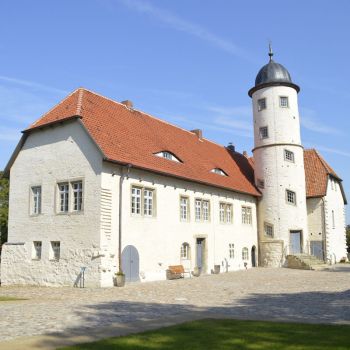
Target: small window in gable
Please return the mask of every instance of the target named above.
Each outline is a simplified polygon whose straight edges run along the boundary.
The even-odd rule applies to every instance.
[[[181,162],[177,157],[170,152],[168,151],[162,151],[155,154],[155,155],[159,157],[163,158],[177,162]]]
[[[211,170],[211,172],[219,175],[226,176],[228,175],[221,169],[219,168],[215,168]]]

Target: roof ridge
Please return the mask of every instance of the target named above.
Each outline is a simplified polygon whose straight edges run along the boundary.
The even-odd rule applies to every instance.
[[[36,124],[51,112],[66,101],[69,98],[73,95],[79,90],[84,89],[82,88],[77,88],[67,96],[60,101],[56,104],[48,111],[39,117],[36,121],[29,125],[30,126],[25,129],[26,130],[32,127],[35,127]]]
[[[196,135],[191,131],[183,128],[179,126],[159,118],[153,115],[141,110],[137,109],[134,108],[134,111],[145,115],[160,122],[171,126],[183,131],[192,135]],[[128,109],[128,107],[122,103],[100,94],[94,91],[84,88],[83,87],[84,90],[89,92],[95,95],[108,100],[112,102],[122,106],[127,109]],[[214,144],[220,147],[225,148],[225,146],[219,144],[213,141],[203,137],[202,139],[206,141]]]

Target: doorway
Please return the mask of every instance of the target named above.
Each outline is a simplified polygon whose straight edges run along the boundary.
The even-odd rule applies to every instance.
[[[256,267],[256,247],[254,246],[252,246],[251,253],[251,259],[252,267]]]
[[[205,271],[206,267],[206,263],[205,258],[206,260],[205,251],[205,238],[197,238],[196,241],[196,265],[198,268],[199,273],[203,273]]]
[[[290,254],[300,254],[301,252],[302,233],[302,231],[298,230],[294,231],[290,231]]]
[[[122,268],[125,275],[125,281],[128,282],[135,282],[140,281],[139,272],[139,255],[138,251],[135,246],[129,245],[123,249],[122,256]]]
[[[323,243],[323,241],[310,241],[310,245],[311,255],[315,256],[316,257],[321,260],[324,260]]]

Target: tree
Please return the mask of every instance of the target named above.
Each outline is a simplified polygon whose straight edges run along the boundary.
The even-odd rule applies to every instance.
[[[350,225],[347,225],[346,228],[346,236],[347,250],[349,254],[350,252]]]
[[[8,217],[9,197],[9,180],[3,177],[3,172],[0,171],[0,247],[1,249],[1,245],[7,241],[8,223]]]

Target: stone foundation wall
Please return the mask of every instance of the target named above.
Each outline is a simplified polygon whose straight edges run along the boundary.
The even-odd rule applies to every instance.
[[[53,286],[74,286],[82,267],[86,267],[85,276],[85,287],[100,287],[101,283],[100,280],[101,273],[99,251],[92,249],[68,249],[64,255],[58,261],[45,259],[35,260],[31,260],[31,252],[27,244],[5,244],[2,249],[1,264],[1,285],[30,285]]]
[[[281,267],[283,264],[283,245],[284,247],[283,241],[262,241],[261,240],[259,249],[260,251],[259,256],[260,254],[260,266],[267,267]]]

